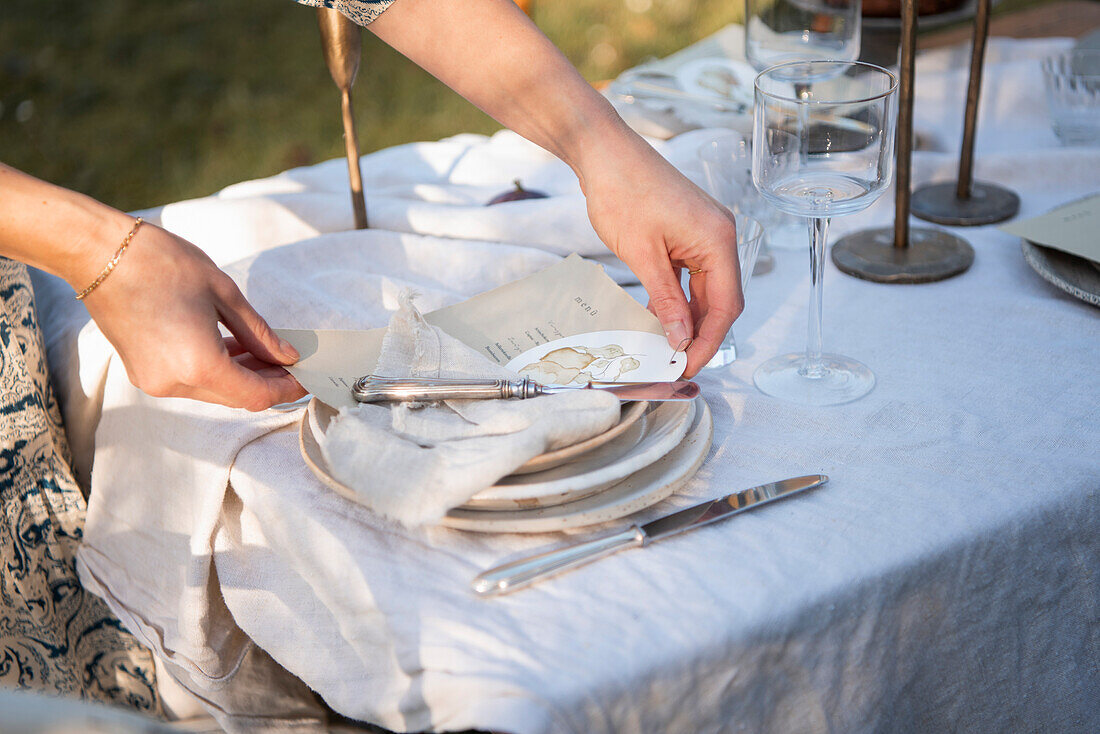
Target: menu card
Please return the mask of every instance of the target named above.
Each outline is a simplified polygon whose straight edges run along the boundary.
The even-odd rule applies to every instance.
[[[1100,262],[1100,200],[1100,194],[1094,194],[1084,199],[1069,203],[1040,216],[1001,226],[1001,230],[1018,236],[1037,244],[1052,248],[1096,262]]]
[[[473,348],[497,364],[547,384],[581,384],[593,380],[616,381],[672,380],[680,377],[686,365],[686,354],[674,352],[668,345],[659,321],[604,273],[603,268],[574,254],[547,269],[450,306],[425,314],[426,321]],[[356,379],[372,372],[379,356],[385,327],[367,331],[275,329],[277,334],[291,343],[301,354],[300,362],[288,368],[305,389],[334,408],[355,406],[350,390]]]

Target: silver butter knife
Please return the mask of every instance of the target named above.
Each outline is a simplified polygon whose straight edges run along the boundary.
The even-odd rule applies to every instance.
[[[493,568],[477,576],[472,583],[473,591],[482,596],[494,596],[510,592],[557,573],[574,568],[599,558],[629,547],[644,547],[655,541],[717,521],[776,500],[824,485],[829,479],[824,475],[808,475],[765,484],[702,503],[641,525],[636,524],[621,532],[578,543]]]
[[[692,400],[700,394],[699,386],[692,381],[620,383],[593,382],[587,385],[569,386],[545,386],[527,378],[513,381],[497,379],[393,378],[368,375],[358,379],[351,389],[357,402],[392,402],[433,401],[453,399],[488,399],[529,398],[541,395],[585,389],[598,389],[613,393],[622,401],[645,400],[654,402]]]

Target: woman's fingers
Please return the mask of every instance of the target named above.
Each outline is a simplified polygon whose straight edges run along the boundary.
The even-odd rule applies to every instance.
[[[189,398],[256,411],[299,398],[306,392],[280,365],[296,362],[299,356],[291,346],[280,340],[247,301],[233,282],[206,255],[186,241],[152,224],[142,227],[122,266],[85,302],[91,316],[117,351],[133,384],[151,396]],[[223,338],[218,323],[224,323],[233,336]],[[167,342],[174,346],[168,351],[163,346]]]
[[[639,268],[635,270],[650,296],[648,307],[660,320],[670,344],[675,349],[683,349],[687,340],[691,340],[687,348],[688,358],[684,376],[692,377],[700,370],[719,348],[733,322],[744,308],[736,259],[732,265],[717,257],[709,270],[704,267],[690,268],[697,271],[689,276],[690,302],[675,275],[678,269],[670,265],[668,271],[673,276],[666,279],[661,276],[661,268]],[[683,327],[676,327],[678,321]]]
[[[669,344],[674,349],[681,349],[692,336],[693,330],[693,322],[691,311],[677,275],[677,269],[673,267],[666,252],[660,252],[637,263],[628,263],[641,282],[649,296],[648,309],[656,315],[662,326]]]
[[[209,378],[190,388],[182,396],[255,412],[264,410],[276,404],[291,402],[305,395],[306,391],[301,386],[283,367],[265,363],[249,355],[232,359],[227,357],[210,368]]]
[[[264,361],[275,364],[292,364],[299,360],[299,355],[292,345],[278,337],[263,318],[254,310],[234,283],[227,276],[217,289],[219,318],[234,336],[241,347]]]
[[[234,357],[243,353],[247,353],[247,351],[238,341],[236,337],[231,335],[227,337],[223,337],[223,343],[229,356]]]
[[[720,347],[733,322],[743,310],[744,302],[740,287],[740,280],[735,260],[733,271],[726,267],[717,267],[712,271],[699,272],[691,277],[692,306],[699,309],[696,324],[695,340],[688,351],[688,360],[685,375],[690,377],[696,374]]]
[[[591,222],[601,238],[639,278],[650,297],[649,308],[657,317],[673,349],[682,349],[690,342],[686,375],[695,375],[720,346],[733,320],[743,309],[736,249],[737,245],[736,221],[731,213],[691,183],[647,145],[627,164],[618,158],[602,158],[583,181]],[[691,301],[684,295],[679,276],[681,268],[690,271]]]
[[[282,403],[289,403],[306,394],[305,390],[281,364],[271,362],[276,352],[280,362],[289,363],[298,361],[298,352],[288,343],[277,336],[234,285],[233,291],[223,295],[224,308],[219,308],[219,315],[234,336],[222,338],[232,364],[224,376],[226,380],[214,391],[212,385],[207,388],[208,399],[221,404],[253,410],[260,410]]]

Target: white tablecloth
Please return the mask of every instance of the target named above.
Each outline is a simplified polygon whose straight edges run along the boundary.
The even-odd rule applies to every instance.
[[[1018,240],[989,227],[957,231],[976,248],[976,263],[963,277],[923,286],[885,286],[847,278],[828,266],[824,304],[826,348],[858,358],[873,368],[879,381],[871,395],[845,407],[807,408],[764,397],[751,386],[752,370],[767,357],[804,347],[808,270],[802,253],[779,252],[775,272],[754,280],[737,332],[743,356],[731,367],[699,378],[715,419],[715,445],[696,479],[644,517],[764,481],[820,471],[832,477],[827,488],[642,550],[626,552],[506,598],[478,600],[467,589],[473,574],[507,556],[560,543],[566,535],[491,536],[436,529],[418,533],[389,526],[324,489],[300,460],[293,429],[274,430],[244,447],[232,461],[232,489],[213,529],[175,513],[158,521],[194,548],[212,547],[215,586],[239,630],[343,713],[400,730],[484,728],[510,732],[905,731],[1098,731],[1100,723],[1100,312],[1046,285],[1022,261]],[[379,233],[328,235],[286,249],[269,246],[295,240],[280,229],[252,246],[263,253],[229,269],[276,326],[374,326],[399,284],[416,281],[431,302],[454,302],[480,282],[522,273],[542,257],[512,245],[464,244],[497,258],[488,278],[468,270],[428,272],[426,254],[443,254],[446,242]],[[1036,56],[1067,43],[995,41],[991,43],[978,143],[977,175],[1018,190],[1024,217],[1100,188],[1100,148],[1059,149],[1046,120]],[[944,52],[924,58],[916,87],[918,128],[947,151],[961,126],[965,53]],[[164,610],[195,577],[166,567],[163,584],[137,595],[123,574],[143,564],[126,557],[108,558],[96,568],[117,571],[109,590],[124,619]],[[115,541],[100,524],[129,493],[162,491],[156,486],[113,486],[108,476],[93,487],[87,542],[95,553],[110,556]],[[467,158],[484,160],[484,189],[501,188],[515,173],[491,163],[491,142],[462,139]],[[948,152],[915,155],[915,182],[951,178],[956,159]],[[834,222],[833,235],[892,220],[891,194],[864,213]],[[355,244],[377,246],[385,263],[366,292],[330,286],[371,265],[372,252]],[[104,418],[97,453],[150,439]],[[303,188],[342,176],[337,162],[280,178]],[[271,211],[293,224],[293,215],[261,181],[234,192],[272,201]],[[326,308],[327,324],[293,322],[310,311],[311,297]],[[139,533],[156,546],[158,518],[145,515]],[[212,642],[190,629],[173,631],[184,645]],[[669,156],[689,168],[686,144]],[[193,204],[165,208],[163,222],[184,211]],[[303,213],[304,227],[326,231]]]

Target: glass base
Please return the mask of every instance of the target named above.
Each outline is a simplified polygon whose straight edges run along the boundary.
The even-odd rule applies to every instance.
[[[804,221],[795,220],[790,222],[784,221],[773,226],[767,233],[767,239],[769,247],[775,250],[806,251],[807,247],[806,225]],[[787,219],[795,219],[789,215],[782,215]]]
[[[774,269],[775,260],[773,254],[765,247],[761,248],[752,271],[752,276],[757,276],[766,274],[770,272]]]
[[[805,352],[775,357],[760,365],[754,373],[754,384],[765,394],[800,404],[815,405],[831,405],[847,403],[859,399],[871,391],[875,384],[875,377],[869,368],[857,361],[836,354],[822,354],[819,370],[807,370]]]
[[[731,329],[714,356],[702,369],[708,369],[721,368],[733,363],[737,358],[737,348],[732,329]]]

